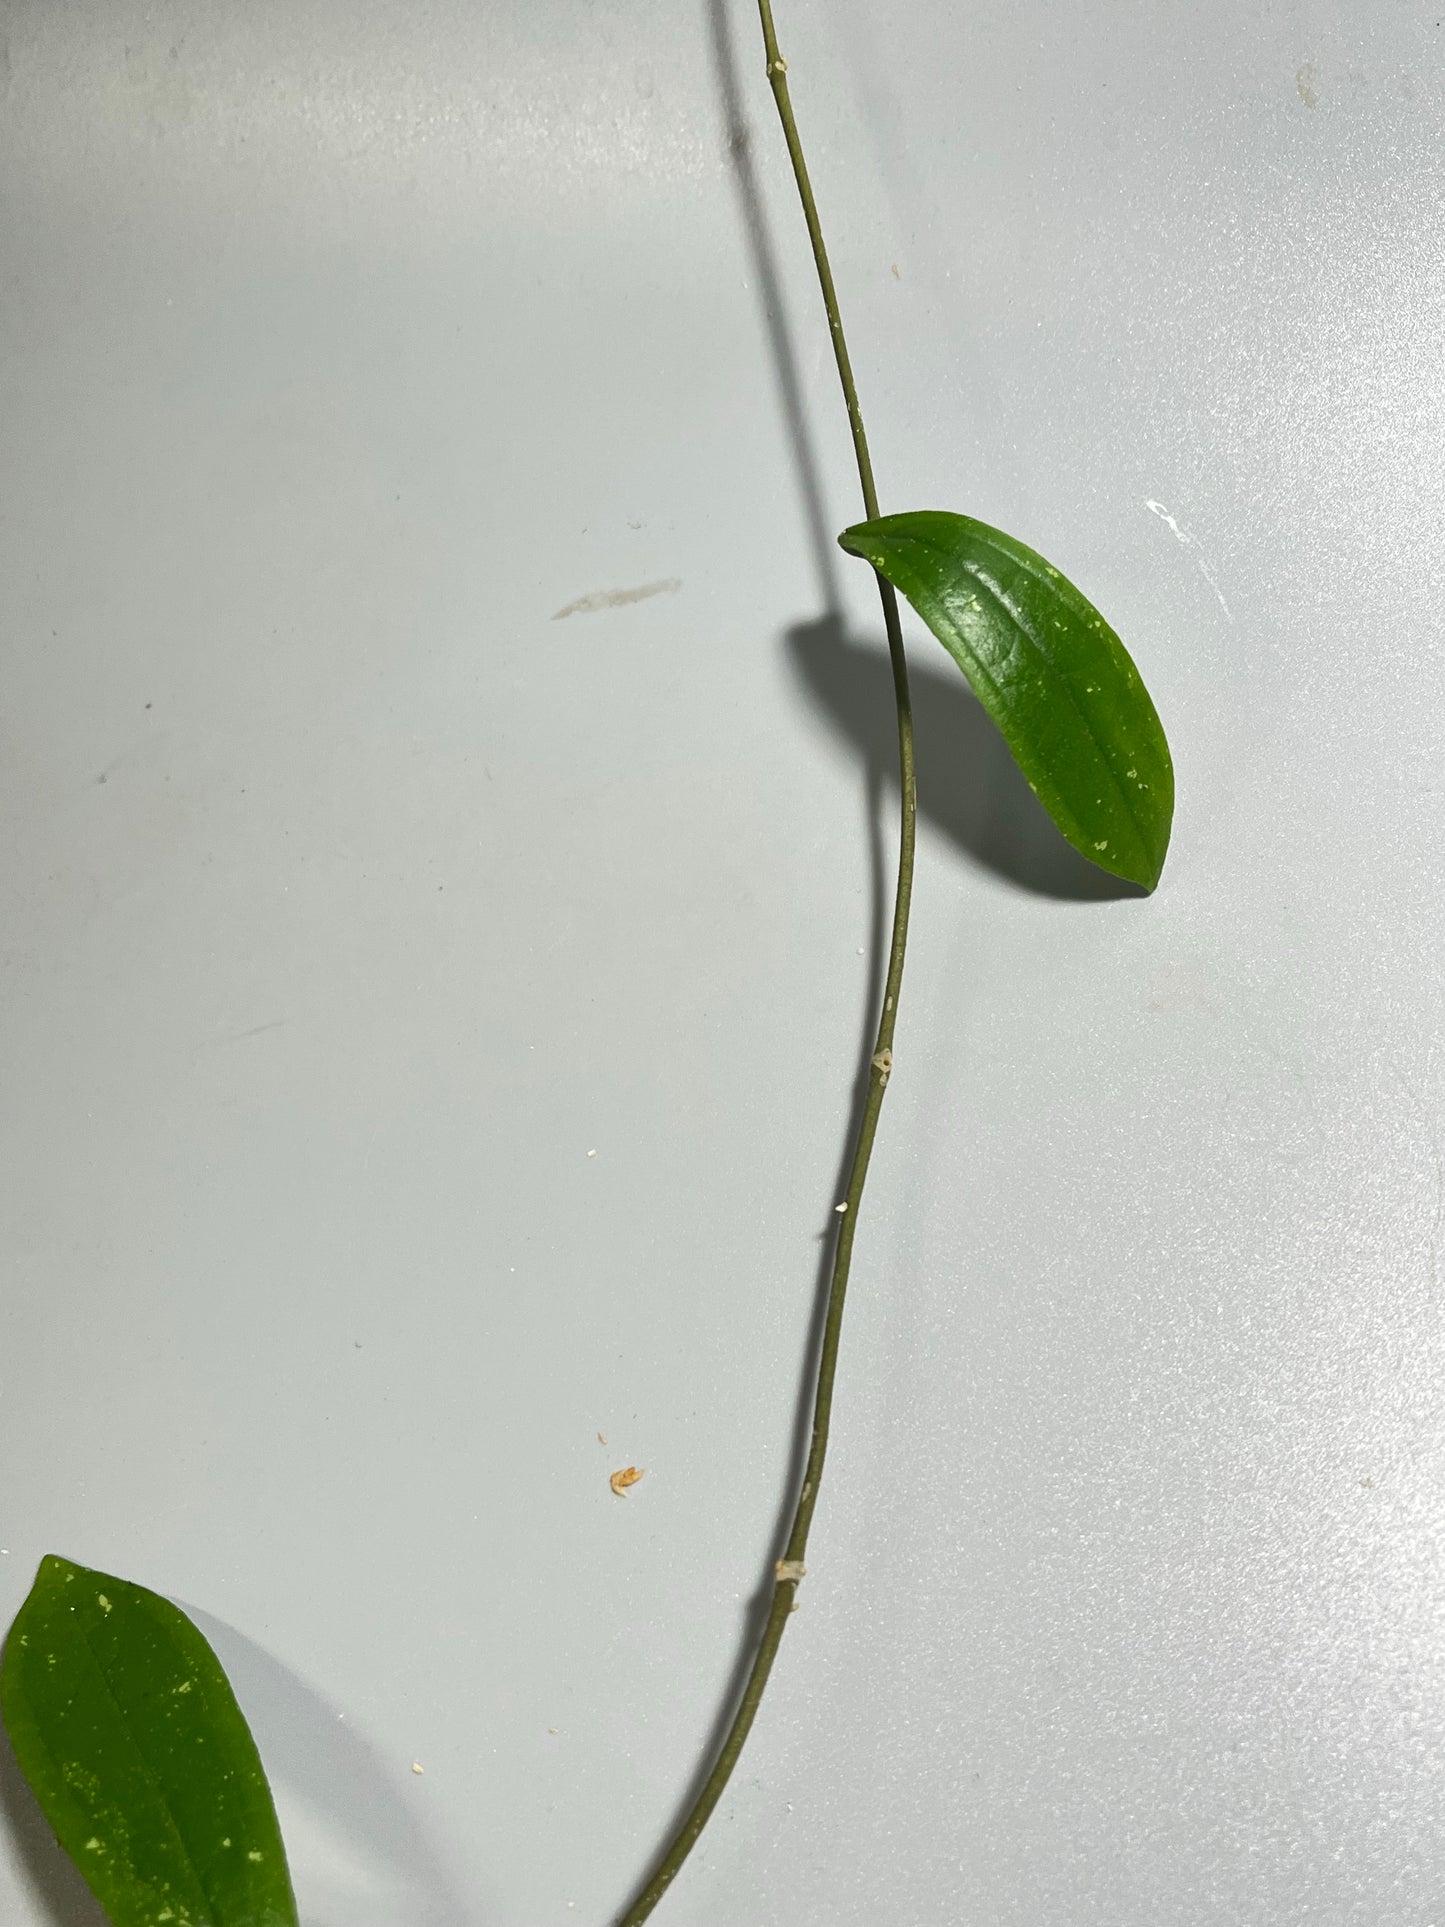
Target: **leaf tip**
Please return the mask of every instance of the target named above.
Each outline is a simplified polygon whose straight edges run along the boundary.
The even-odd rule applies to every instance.
[[[1141,868],[1141,873],[1131,878],[1147,895],[1151,896],[1156,892],[1161,880],[1167,857],[1168,849],[1167,841],[1165,847],[1159,852],[1158,857],[1145,868]]]

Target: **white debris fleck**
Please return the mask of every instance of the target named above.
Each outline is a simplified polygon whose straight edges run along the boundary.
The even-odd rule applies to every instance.
[[[420,1763],[413,1760],[411,1770],[414,1775],[422,1775],[424,1770]]]
[[[97,1594],[97,1602],[105,1614],[109,1615],[112,1609],[112,1605],[107,1596],[103,1593]]]

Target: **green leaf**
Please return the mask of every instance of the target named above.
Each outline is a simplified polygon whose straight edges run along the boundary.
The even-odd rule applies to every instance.
[[[0,1708],[18,1760],[64,1850],[72,1857],[115,1927],[297,1927],[297,1913],[275,1810],[256,1747],[220,1663],[199,1630],[175,1605],[137,1585],[47,1555],[7,1638],[0,1666]]]
[[[1158,882],[1168,847],[1174,802],[1173,765],[1161,724],[1140,675],[1120,640],[1089,601],[1040,555],[999,530],[959,514],[926,511],[887,516],[845,529],[839,545],[869,562],[902,593],[963,670],[980,702],[998,726],[1026,778],[1069,843],[1102,869],[1152,890]]]

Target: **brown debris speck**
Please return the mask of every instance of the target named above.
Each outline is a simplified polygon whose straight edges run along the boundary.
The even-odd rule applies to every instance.
[[[614,1472],[610,1477],[609,1483],[614,1494],[624,1496],[627,1490],[634,1485],[644,1476],[643,1469],[633,1466],[628,1466]]]

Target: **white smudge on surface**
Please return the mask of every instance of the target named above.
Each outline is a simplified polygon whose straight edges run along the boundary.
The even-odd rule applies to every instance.
[[[1202,574],[1214,593],[1227,619],[1232,622],[1232,614],[1225,597],[1204,557],[1199,553],[1197,540],[1187,531],[1182,528],[1176,518],[1169,513],[1163,504],[1151,498],[1146,498],[1145,506],[1168,526],[1182,545],[1195,551],[1195,560]]]

